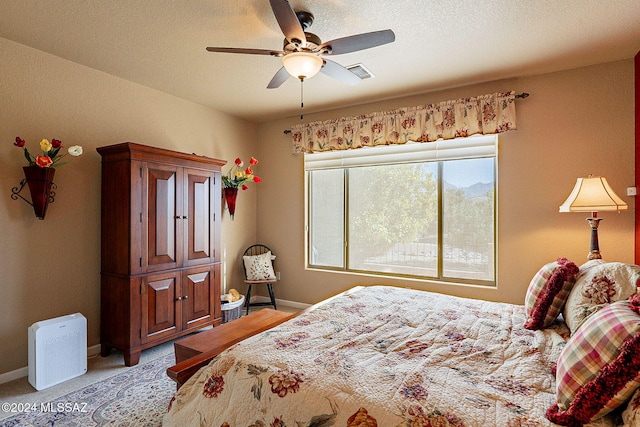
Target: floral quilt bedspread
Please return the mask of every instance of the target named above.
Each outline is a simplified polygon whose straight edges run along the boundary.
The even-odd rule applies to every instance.
[[[555,399],[555,362],[568,337],[568,330],[561,323],[543,331],[530,331],[523,328],[525,317],[523,306],[460,298],[439,294],[386,286],[369,286],[356,288],[317,305],[295,318],[231,347],[190,379],[175,395],[164,421],[167,426],[263,427],[346,426],[353,427],[499,426],[516,427],[555,426],[543,415]]]

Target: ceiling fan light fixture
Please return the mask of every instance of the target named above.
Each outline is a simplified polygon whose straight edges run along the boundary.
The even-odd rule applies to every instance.
[[[324,60],[314,53],[306,52],[296,52],[285,55],[282,59],[283,65],[284,67],[290,75],[301,80],[315,76],[319,72],[323,65]]]

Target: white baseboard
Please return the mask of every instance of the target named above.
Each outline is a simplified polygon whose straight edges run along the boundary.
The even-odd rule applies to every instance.
[[[6,373],[0,374],[0,384],[3,384],[24,377],[28,376],[28,367],[24,367]],[[100,344],[89,347],[87,350],[87,358],[89,359],[95,357],[99,354],[101,350]]]
[[[99,344],[92,346],[87,349],[87,357],[88,359],[93,358],[99,355],[101,351],[101,345]]]
[[[28,367],[24,367],[16,370],[0,374],[0,384],[3,384],[20,378],[28,376]]]
[[[276,298],[276,304],[279,305],[290,307],[294,308],[303,309],[307,308],[311,306],[311,304],[307,304],[291,301],[279,299]],[[267,297],[263,296],[252,296],[250,302],[268,302],[271,300]]]

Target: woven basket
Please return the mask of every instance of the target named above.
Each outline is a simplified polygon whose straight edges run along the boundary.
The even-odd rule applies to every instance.
[[[222,304],[221,308],[222,316],[222,323],[226,323],[230,321],[238,319],[241,315],[245,299],[242,294],[240,300],[230,303]]]

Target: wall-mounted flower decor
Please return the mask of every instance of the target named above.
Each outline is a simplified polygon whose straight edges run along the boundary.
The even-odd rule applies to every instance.
[[[244,169],[244,163],[240,158],[236,158],[233,165],[228,172],[228,173],[222,176],[223,188],[223,193],[232,221],[235,213],[236,200],[238,189],[247,190],[248,188],[247,183],[253,182],[257,184],[261,182],[261,178],[254,173],[254,167],[258,164],[258,160],[253,157],[249,158],[249,166]]]
[[[236,158],[234,164],[228,172],[227,174],[222,177],[224,188],[241,188],[243,191],[248,189],[247,183],[251,182],[260,183],[262,178],[254,174],[253,167],[258,164],[258,160],[253,157],[251,157],[249,161],[249,167],[243,170],[244,163],[240,158]]]
[[[68,155],[75,157],[79,156],[83,154],[83,149],[81,146],[77,145],[72,146],[67,149],[67,154],[59,155],[61,149],[63,148],[62,141],[54,138],[50,141],[46,139],[42,139],[39,144],[42,151],[42,155],[32,156],[27,147],[24,139],[16,136],[14,144],[16,147],[23,148],[24,154],[29,166],[50,167],[60,167],[68,162],[59,162]]]
[[[42,154],[34,156],[29,152],[24,139],[16,136],[14,146],[23,149],[24,155],[28,165],[23,167],[25,178],[20,182],[19,187],[12,188],[12,193],[11,198],[15,200],[20,198],[34,207],[35,214],[38,219],[44,219],[48,205],[54,202],[56,185],[52,182],[55,172],[55,168],[62,166],[68,162],[61,160],[68,156],[77,157],[83,154],[83,148],[78,145],[70,146],[65,154],[60,154],[63,145],[61,140],[53,139],[50,141],[46,139],[42,139],[39,144]],[[19,194],[27,183],[31,194],[31,202]]]

